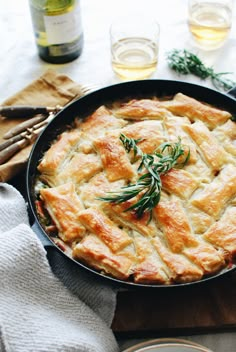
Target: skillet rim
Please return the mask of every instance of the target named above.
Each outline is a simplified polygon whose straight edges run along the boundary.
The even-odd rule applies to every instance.
[[[41,224],[35,208],[35,191],[33,191],[37,170],[37,165],[43,154],[49,147],[51,142],[61,133],[66,129],[66,115],[72,112],[69,123],[70,125],[79,114],[78,110],[73,110],[82,104],[82,110],[86,109],[86,114],[83,110],[82,118],[84,118],[93,112],[99,106],[120,100],[128,100],[133,98],[137,98],[137,94],[133,95],[133,88],[137,89],[141,86],[139,93],[140,97],[161,96],[165,97],[167,88],[169,95],[173,95],[179,92],[190,95],[194,98],[205,102],[211,104],[215,107],[223,108],[230,112],[235,111],[236,116],[236,99],[229,93],[223,93],[216,90],[198,84],[177,80],[153,79],[148,80],[130,81],[109,85],[87,94],[75,100],[68,104],[56,114],[52,121],[48,124],[38,137],[31,150],[26,171],[26,180],[27,198],[30,210],[33,216],[37,228],[36,233],[39,231],[39,237],[44,237],[49,241],[50,245],[55,248],[70,260],[78,265],[84,270],[94,274],[97,279],[102,278],[120,286],[131,288],[172,288],[187,287],[195,285],[203,284],[217,278],[224,277],[236,269],[236,264],[232,264],[230,268],[226,267],[212,276],[205,276],[200,280],[184,283],[175,283],[167,285],[155,284],[145,284],[122,280],[104,274],[74,259],[67,254],[60,248],[54,242],[46,232]],[[91,100],[95,106],[86,107],[86,102]],[[217,104],[211,100],[216,96],[220,98]],[[228,105],[232,105],[232,109],[224,106]],[[62,125],[58,131],[58,122]],[[126,90],[132,94],[127,96]],[[226,100],[226,104],[221,104],[221,102]],[[119,97],[114,96],[114,93],[119,95]],[[162,95],[158,93],[161,89]],[[193,90],[194,94],[189,93]],[[35,155],[38,156],[35,161]],[[44,137],[46,142],[44,144]]]

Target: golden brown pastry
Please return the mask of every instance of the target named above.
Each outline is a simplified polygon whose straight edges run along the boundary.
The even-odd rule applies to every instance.
[[[102,136],[106,131],[111,130],[118,129],[123,127],[128,123],[124,120],[115,118],[112,114],[110,110],[108,110],[105,106],[101,106],[84,121],[81,123],[79,125],[80,130],[85,133],[89,136],[94,138],[97,137]]]
[[[228,120],[225,124],[218,127],[213,131],[214,136],[217,138],[226,151],[236,157],[236,123],[231,120]]]
[[[119,108],[114,110],[115,117],[116,116],[121,117],[133,120],[138,120],[147,119],[151,118],[153,120],[157,119],[161,119],[167,115],[168,115],[168,110],[166,110],[162,103],[156,100],[147,99],[143,99],[139,100],[133,99],[127,103],[121,104],[123,105]]]
[[[196,151],[196,146],[186,132],[183,127],[186,125],[191,125],[191,124],[188,118],[181,116],[176,116],[172,115],[170,116],[166,116],[163,121],[163,123],[168,135],[168,140],[172,142],[177,142],[177,141],[180,136],[181,140],[181,143],[187,147],[189,147],[185,149],[190,151],[189,163],[194,163],[198,160],[197,149]]]
[[[199,234],[203,234],[214,222],[215,221],[213,217],[196,207],[189,203],[190,204],[186,204],[185,210],[188,215],[189,221],[194,232],[194,233]]]
[[[134,200],[126,201],[126,202],[118,204],[112,203],[105,203],[104,207],[107,213],[108,213],[119,223],[144,235],[145,236],[153,236],[156,232],[156,228],[153,223],[154,222],[149,222],[149,214],[147,213],[145,214],[140,218],[139,219],[134,211],[128,211],[126,210],[138,200],[136,199]]]
[[[201,279],[203,275],[203,269],[198,266],[194,264],[183,255],[179,253],[174,253],[160,240],[158,236],[152,238],[152,242],[156,250],[163,261],[169,269],[171,273],[171,280],[179,283],[183,283],[195,281]]]
[[[97,236],[93,235],[88,235],[79,243],[73,248],[73,252],[72,254],[75,259],[78,259],[83,261],[87,264],[94,268],[111,275],[117,278],[122,280],[126,280],[132,273],[132,267],[133,263],[132,260],[121,253],[114,254]]]
[[[218,172],[211,168],[202,160],[200,156],[199,157],[196,163],[187,163],[184,168],[183,170],[184,170],[191,174],[199,183],[199,188],[201,183],[210,183],[215,176],[215,174]]]
[[[122,230],[100,210],[97,208],[90,208],[82,211],[77,215],[80,221],[91,233],[96,234],[114,253],[122,249],[126,246],[130,244],[132,241],[131,237],[126,232]]]
[[[187,217],[181,204],[179,200],[174,200],[166,202],[160,202],[154,209],[154,213],[157,223],[157,225],[163,232],[168,244],[173,252],[176,253],[182,252],[185,247],[191,247],[197,245],[197,241],[192,234],[191,228]]]
[[[145,285],[168,285],[198,281],[207,276],[214,275],[230,266],[236,256],[236,123],[230,120],[232,114],[179,92],[173,98],[153,97],[138,99],[101,106],[84,119],[78,117],[70,128],[61,134],[44,154],[39,164],[36,186],[36,206],[39,216],[46,220],[45,230],[58,246],[64,244],[66,253],[74,258],[104,275],[112,276],[117,279]],[[176,165],[162,174],[152,184],[152,192],[160,186],[160,200],[157,205],[149,195],[143,200],[149,205],[152,200],[154,209],[149,213],[146,208],[141,217],[131,206],[139,202],[148,190],[147,171],[145,167],[139,168],[142,158],[155,162],[149,165],[149,172],[159,160],[161,156],[153,155],[161,143],[175,143],[180,140],[185,153],[178,161],[185,158],[190,150],[190,158],[184,166]],[[140,184],[140,177],[143,183],[141,192],[127,200],[118,202],[101,199],[132,191]],[[120,139],[121,133],[127,137],[135,140],[141,151],[136,157],[132,147],[128,153]],[[162,162],[168,164],[167,155],[163,155]]]
[[[230,164],[223,168],[217,177],[208,185],[206,185],[204,189],[200,191],[195,195],[191,201],[192,205],[196,206],[196,207],[217,219],[218,219],[220,215],[224,210],[226,206],[230,199],[234,197],[236,193],[236,167]]]
[[[198,187],[199,183],[198,181],[193,175],[186,171],[182,169],[171,169],[170,171],[165,174],[161,176],[161,178],[163,189],[165,189],[168,193],[175,194],[181,198],[185,198],[185,199],[189,198],[196,189]]]
[[[133,271],[134,281],[138,283],[149,283],[164,284],[170,283],[170,273],[168,268],[163,262],[158,255],[148,238],[143,236],[139,234],[134,231],[133,234],[134,241],[137,259],[137,263],[135,266]]]
[[[220,220],[212,225],[204,234],[204,239],[211,243],[215,246],[223,248],[225,251],[229,252],[232,259],[236,254],[236,207],[231,207],[227,209]]]
[[[166,104],[166,108],[175,114],[183,116],[186,116],[192,121],[202,120],[208,128],[213,128],[225,122],[230,119],[232,115],[229,112],[215,108],[204,103],[200,102],[195,99],[181,93],[177,93],[172,102]]]
[[[63,169],[58,174],[55,178],[55,184],[58,185],[70,182],[72,182],[78,186],[81,182],[86,182],[93,176],[97,173],[102,170],[102,165],[100,157],[96,154],[91,153],[87,155],[83,153],[78,152],[72,156],[72,157],[68,162],[64,164]]]
[[[163,128],[160,122],[160,121],[147,120],[149,121],[143,121],[135,123],[137,124],[132,124],[124,128],[122,131],[127,137],[135,139],[141,139],[139,143],[138,144],[139,148],[145,153],[152,154],[156,149],[161,144],[165,141],[166,141],[166,136],[165,138]]]
[[[38,170],[41,172],[41,177],[45,182],[53,184],[53,178],[61,168],[65,159],[72,153],[79,141],[81,136],[81,132],[77,130],[73,130],[71,131],[65,132],[60,135],[58,139],[48,150],[44,155],[38,166]]]
[[[106,193],[116,190],[120,190],[121,187],[124,186],[124,180],[121,180],[113,182],[109,182],[106,176],[103,172],[97,174],[93,177],[87,182],[80,184],[79,189],[80,197],[83,203],[86,208],[96,206],[103,206],[104,202],[99,199],[100,197],[104,197],[108,194]]]
[[[213,246],[208,244],[201,241],[198,245],[193,247],[185,248],[183,252],[191,261],[197,265],[198,265],[204,270],[204,274],[208,275],[211,274],[211,275],[220,270],[225,264],[224,255],[223,256],[223,251],[217,250]]]
[[[130,162],[128,155],[125,150],[118,136],[110,134],[105,135],[105,136],[95,140],[94,144],[101,158],[103,166],[105,170],[107,177],[110,181],[114,181],[118,180],[123,179],[131,180],[135,174],[135,172]]]
[[[73,183],[69,183],[53,188],[42,188],[40,192],[41,197],[44,202],[45,207],[56,225],[58,230],[58,236],[66,242],[72,242],[76,240],[80,239],[84,236],[85,232],[85,228],[81,223],[78,216],[79,212],[83,209],[83,206],[77,195],[75,191],[75,187]]]
[[[190,136],[198,146],[202,156],[208,165],[214,170],[219,170],[229,160],[230,160],[228,155],[222,146],[218,142],[217,140],[207,127],[203,123],[199,121],[191,125],[192,126],[186,125],[184,126],[185,130],[189,133]]]

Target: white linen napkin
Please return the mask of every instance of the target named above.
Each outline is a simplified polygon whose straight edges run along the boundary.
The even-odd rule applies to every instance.
[[[0,183],[0,352],[56,352],[60,351],[67,352],[115,352],[119,350],[117,343],[110,327],[114,313],[116,301],[116,294],[114,289],[104,283],[95,280],[94,275],[88,276],[77,265],[66,258],[55,249],[51,249],[48,254],[49,263],[47,257],[47,253],[42,244],[30,227],[28,221],[26,205],[22,196],[15,188],[5,183]]]

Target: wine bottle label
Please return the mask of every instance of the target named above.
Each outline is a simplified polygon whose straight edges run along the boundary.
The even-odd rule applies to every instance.
[[[77,39],[82,33],[82,28],[79,5],[73,11],[65,14],[53,16],[44,16],[45,28],[47,37],[47,41],[49,45],[53,45],[67,43],[71,42]]]
[[[48,49],[50,56],[55,57],[66,55],[73,53],[79,50],[81,45],[80,41],[75,41],[73,42],[64,44],[56,45],[49,46]]]

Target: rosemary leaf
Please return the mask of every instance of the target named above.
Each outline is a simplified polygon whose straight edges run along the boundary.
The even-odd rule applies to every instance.
[[[236,84],[233,80],[227,78],[224,76],[232,73],[230,72],[226,72],[216,73],[212,67],[208,67],[200,60],[198,56],[194,54],[187,50],[180,50],[174,49],[167,54],[167,60],[169,67],[175,71],[179,74],[192,74],[204,80],[210,78],[213,85],[216,89],[221,90],[227,91],[233,88]]]
[[[183,162],[179,162],[178,159],[185,154],[185,149],[181,143],[181,139],[179,137],[178,142],[174,143],[167,142],[162,144],[155,150],[153,154],[144,154],[137,144],[142,140],[140,139],[136,140],[125,136],[124,134],[120,134],[120,139],[124,147],[128,153],[133,151],[134,160],[140,159],[140,163],[137,170],[139,173],[145,170],[143,174],[138,178],[136,182],[120,188],[120,190],[115,192],[108,192],[107,196],[98,198],[101,200],[118,204],[122,203],[139,196],[138,200],[136,202],[126,209],[126,211],[134,210],[138,218],[141,218],[145,213],[149,213],[149,221],[152,217],[152,210],[160,201],[162,185],[161,179],[161,175],[164,174],[174,167],[182,167],[188,162],[190,154],[189,150],[186,157],[185,155]]]

